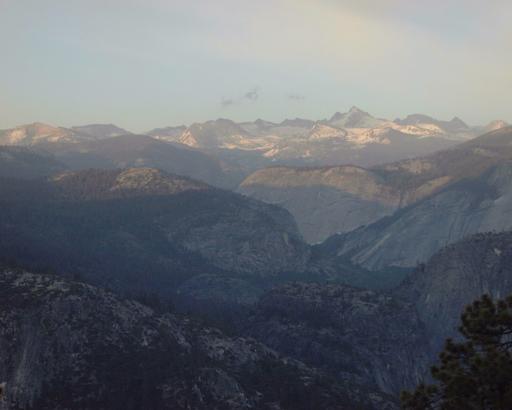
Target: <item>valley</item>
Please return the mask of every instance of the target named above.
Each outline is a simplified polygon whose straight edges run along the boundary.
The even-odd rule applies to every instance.
[[[140,136],[109,124],[56,129],[40,125],[2,133],[5,145],[0,148],[0,280],[1,284],[0,379],[6,380],[4,408],[78,408],[72,401],[86,408],[169,408],[286,409],[399,409],[399,393],[427,379],[430,366],[448,336],[457,338],[456,325],[464,306],[485,293],[501,298],[510,292],[510,188],[512,181],[512,130],[504,125],[482,135],[459,120],[444,122],[418,115],[392,122],[376,119],[356,108],[325,121],[291,120],[279,125],[262,121],[238,124],[222,120],[189,127],[163,128]],[[394,143],[391,135],[397,131],[416,143],[410,152],[394,152],[391,162],[380,148],[375,161],[357,156]],[[269,156],[263,146],[276,150],[269,140],[297,149],[292,154]],[[326,139],[331,144],[342,143],[354,162],[316,141]],[[441,142],[428,149],[418,141],[428,138]],[[369,135],[354,137],[355,127],[365,127]],[[315,145],[308,160],[299,152]],[[326,151],[338,158],[339,164],[330,164]],[[26,354],[36,360],[28,364]]]

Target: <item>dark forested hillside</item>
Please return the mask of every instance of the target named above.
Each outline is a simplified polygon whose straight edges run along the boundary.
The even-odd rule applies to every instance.
[[[338,285],[291,283],[273,289],[262,296],[252,316],[241,325],[244,334],[252,336],[283,354],[297,358],[313,366],[322,368],[339,380],[355,380],[395,396],[405,387],[415,385],[427,371],[430,357],[427,335],[415,311],[413,304],[400,298],[384,293]]]
[[[43,155],[27,148],[14,146],[0,146],[0,177],[5,178],[32,179],[42,178],[48,176],[64,171],[67,167],[50,155]]]
[[[249,277],[271,276],[281,271],[290,271],[303,268],[308,258],[309,248],[302,241],[291,216],[284,210],[182,178],[145,169],[126,171],[87,171],[77,174],[65,174],[48,183],[20,184],[11,180],[3,180],[7,194],[0,199],[0,257],[31,268],[48,269],[57,273],[82,275],[89,280],[110,287],[128,290],[149,289],[164,293],[185,280],[198,274],[226,272]]]
[[[97,140],[74,143],[39,143],[33,148],[43,152],[50,152],[60,161],[66,164],[69,169],[80,170],[92,168],[117,168],[146,167],[157,168],[175,174],[189,177],[223,188],[236,186],[243,176],[239,174],[239,170],[231,168],[218,159],[202,152],[185,146],[179,146],[166,142],[157,140],[148,136],[130,134]]]

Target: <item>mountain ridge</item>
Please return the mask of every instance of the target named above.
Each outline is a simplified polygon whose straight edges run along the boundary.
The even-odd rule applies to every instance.
[[[259,170],[248,176],[239,186],[238,191],[266,202],[278,204],[290,210],[295,217],[307,240],[314,243],[319,242],[336,233],[348,232],[361,226],[370,224],[401,209],[431,196],[451,185],[468,178],[477,177],[488,169],[500,163],[512,159],[512,127],[505,127],[447,149],[424,156],[371,167],[344,166],[318,167],[272,167]]]

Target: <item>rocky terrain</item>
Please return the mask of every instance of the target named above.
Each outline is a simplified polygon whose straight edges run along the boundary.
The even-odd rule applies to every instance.
[[[512,291],[510,268],[512,233],[475,235],[439,251],[391,293],[354,288],[346,285],[290,282],[265,291],[244,280],[222,275],[199,275],[185,282],[177,293],[186,299],[203,302],[204,312],[221,307],[217,300],[224,298],[224,307],[235,307],[231,317],[224,311],[217,312],[234,325],[228,328],[231,338],[194,320],[157,312],[166,307],[160,303],[145,305],[118,298],[107,292],[84,284],[10,268],[0,269],[1,306],[0,321],[0,379],[5,382],[6,400],[0,405],[7,409],[15,402],[23,408],[138,408],[142,405],[158,408],[279,408],[331,408],[392,409],[398,392],[422,380],[445,338],[455,336],[459,316],[464,306],[484,293],[501,298]]]
[[[174,145],[146,136],[133,134],[112,124],[93,124],[68,128],[53,126],[41,123],[35,123],[6,130],[0,130],[0,146],[23,146],[35,153],[52,156],[66,168],[74,170],[98,168],[154,167],[165,171],[198,179],[217,186],[230,188],[237,185],[245,175],[234,164],[229,165],[218,159],[182,144]]]
[[[428,345],[428,338],[412,304],[386,294],[339,285],[328,285],[297,283],[290,283],[274,289],[263,296],[257,305],[256,312],[242,327],[247,335],[254,337],[283,354],[298,358],[316,367],[321,367],[340,380],[354,380],[396,396],[403,388],[414,385],[428,372],[430,356]]]
[[[335,113],[330,119],[316,121],[301,119],[286,120],[278,124],[262,120],[240,123],[225,119],[221,119],[184,126],[157,128],[147,132],[147,136],[136,135],[113,124],[90,124],[66,128],[40,123],[34,123],[0,131],[0,145],[27,146],[56,155],[70,169],[126,167],[142,166],[160,168],[166,171],[199,179],[213,185],[233,189],[252,171],[273,165],[290,166],[306,166],[347,165],[370,166],[418,156],[441,150],[486,131],[507,126],[503,121],[495,121],[487,126],[470,127],[457,118],[450,121],[441,121],[419,114],[393,121],[376,118],[353,106],[347,113]]]
[[[294,215],[300,230],[306,240],[311,243],[320,242],[335,233],[350,231],[362,225],[366,225],[394,212],[398,208],[400,201],[400,193],[376,172],[355,166],[340,166],[338,167],[312,168],[295,168],[277,167],[263,169],[252,174],[241,183],[237,191],[242,194],[284,207]]]
[[[56,127],[43,123],[38,122],[30,124],[24,125],[12,129],[0,130],[0,145],[13,145],[28,146],[46,142],[46,143],[77,142],[81,140],[90,138],[90,136],[83,135],[70,129],[62,127]]]
[[[351,258],[352,262],[376,270],[387,266],[414,267],[417,263],[426,262],[431,255],[444,246],[478,232],[511,230],[512,226],[509,216],[512,209],[512,162],[504,162],[487,170],[478,177],[460,181],[421,201],[398,211],[393,215],[350,233],[331,237],[320,247],[333,258],[339,255]]]
[[[277,124],[261,120],[239,124],[226,120],[151,131],[153,137],[128,134],[112,124],[53,129],[40,124],[1,134],[6,142],[30,147],[0,147],[0,291],[0,382],[6,393],[0,409],[158,408],[209,409],[396,409],[399,392],[422,381],[446,337],[456,337],[456,326],[463,307],[486,292],[498,298],[512,291],[510,272],[512,233],[478,233],[512,230],[512,129],[501,123],[488,125],[495,130],[478,138],[454,145],[477,131],[459,120],[441,121],[417,114],[391,123],[355,109],[323,121],[296,119]],[[274,166],[254,172],[239,185],[238,194],[211,186],[235,186],[245,172],[275,161],[312,164],[300,154],[309,148],[314,161],[339,154],[334,145],[363,153],[367,162],[373,149],[382,160],[387,148],[404,141],[441,141],[452,148],[416,158],[367,167],[344,165],[325,167]],[[285,140],[290,141],[286,153],[279,147]]]
[[[425,154],[454,145],[458,140],[470,138],[475,135],[475,131],[466,125],[455,132],[449,127],[443,127],[432,123],[412,125],[402,125],[398,122],[378,119],[353,106],[347,113],[335,113],[330,119],[315,121],[298,118],[277,123],[268,122],[260,119],[253,122],[236,123],[227,119],[220,119],[203,123],[195,123],[183,130],[179,127],[170,127],[152,130],[147,133],[159,139],[174,142],[212,153],[230,163],[236,163],[248,172],[273,164],[302,166],[307,165],[312,166],[346,164],[353,164],[363,166],[373,165]]]
[[[495,298],[503,298],[512,293],[512,233],[507,231],[502,233],[484,233],[476,234],[444,248],[431,257],[428,262],[418,267],[414,273],[397,289],[396,293],[411,300],[415,305],[421,321],[425,324],[426,330],[432,341],[433,349],[438,352],[446,337],[459,337],[457,330],[461,313],[465,307],[482,295],[487,294]]]
[[[496,121],[484,127],[469,127],[460,120],[440,121],[421,115],[411,116],[401,122],[378,119],[355,107],[347,112],[334,114],[330,119],[316,121],[300,119],[286,120],[279,124],[261,120],[239,123],[224,119],[184,126],[157,128],[147,132],[151,139],[135,135],[113,124],[91,124],[66,128],[40,123],[29,124],[6,130],[0,130],[0,144],[28,146],[54,154],[71,169],[140,166],[154,167],[202,180],[213,185],[234,189],[243,178],[255,170],[272,165],[319,166],[323,165],[352,164],[363,166],[374,165],[425,154],[443,149],[453,145],[458,141],[473,137],[482,132],[506,126],[503,121]],[[171,142],[175,146],[165,145],[161,142]]]
[[[37,122],[31,124],[23,125],[12,129],[0,130],[0,145],[32,146],[44,143],[75,143],[93,140],[98,140],[111,137],[130,134],[130,132],[111,124],[92,124],[68,128],[62,127],[57,127],[47,124]]]
[[[134,290],[150,289],[166,294],[184,280],[199,274],[228,272],[232,274],[250,277],[269,277],[284,271],[303,270],[309,258],[309,247],[304,243],[290,214],[283,209],[229,192],[209,187],[204,184],[150,169],[129,169],[124,171],[114,170],[93,170],[68,173],[52,178],[48,183],[22,184],[15,180],[5,180],[1,188],[4,194],[0,201],[0,254],[32,267],[47,268],[57,273],[72,273],[84,275],[92,282],[115,288]]]
[[[369,225],[351,236],[350,253],[364,241],[371,252],[379,252],[380,239],[402,250],[401,240],[413,248],[420,235],[428,236],[429,224],[433,223],[431,230],[435,232],[437,244],[419,246],[416,253],[403,252],[402,256],[411,258],[406,263],[390,263],[399,266],[410,266],[410,261],[423,260],[449,241],[460,239],[462,235],[495,228],[501,211],[493,210],[493,222],[487,222],[477,226],[467,218],[459,218],[467,227],[452,228],[453,223],[446,220],[446,210],[457,209],[453,201],[461,201],[461,211],[481,199],[480,194],[497,188],[496,204],[483,204],[484,208],[506,208],[507,163],[512,159],[512,128],[505,127],[449,149],[427,156],[374,167],[368,169],[350,166],[315,168],[297,168],[277,167],[260,170],[246,178],[239,187],[239,192],[267,202],[283,206],[293,214],[305,238],[311,242],[320,242],[332,234],[348,232],[361,226]],[[407,229],[415,230],[414,240],[412,235],[395,236],[381,227],[400,219]],[[366,254],[352,260],[359,263],[364,259],[366,266],[379,267],[383,264],[369,262]],[[383,217],[393,214],[391,218],[379,221]],[[391,255],[392,251],[385,249],[384,254]],[[344,247],[339,253],[349,253]],[[437,208],[442,215],[434,214]],[[417,252],[423,252],[420,259]],[[360,235],[366,236],[360,240]]]
[[[167,314],[159,314],[148,307],[132,301],[120,299],[105,291],[83,284],[3,267],[0,271],[0,378],[4,392],[0,409],[149,409],[310,409],[314,408],[335,409],[390,409],[396,406],[385,396],[369,389],[358,390],[356,382],[349,385],[336,382],[299,362],[282,358],[273,351],[251,339],[226,337],[220,331],[202,326],[192,320]]]
[[[396,123],[403,126],[413,126],[422,128],[423,127],[429,129],[435,129],[435,127],[442,130],[447,133],[451,133],[455,135],[467,133],[470,128],[467,124],[463,122],[460,118],[456,117],[449,121],[438,120],[426,115],[420,114],[412,114],[403,119],[399,119],[395,120]]]

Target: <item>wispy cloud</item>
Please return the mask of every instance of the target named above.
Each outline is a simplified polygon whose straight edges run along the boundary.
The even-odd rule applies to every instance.
[[[228,107],[236,103],[235,102],[233,99],[226,98],[222,98],[221,103],[220,103],[222,107]]]
[[[258,100],[259,96],[259,89],[260,88],[256,87],[251,90],[245,93],[244,95],[244,99],[251,101],[255,101]]]
[[[245,92],[240,98],[222,98],[220,105],[224,108],[235,105],[244,103],[245,102],[249,102],[254,103],[259,99],[260,95],[260,87],[255,87]]]
[[[287,97],[288,99],[294,101],[301,101],[305,99],[304,95],[299,94],[295,93],[291,93],[287,95]]]
[[[381,116],[405,115],[410,111],[424,111],[437,116],[450,116],[455,112],[473,122],[484,122],[496,117],[512,118],[510,90],[512,86],[512,2],[508,0],[432,0],[428,2],[405,0],[262,0],[255,2],[197,0],[189,2],[173,0],[90,0],[86,2],[59,0],[44,2],[37,0],[0,0],[0,48],[5,49],[9,64],[1,65],[0,128],[32,121],[34,116],[47,118],[50,122],[71,124],[89,118],[103,118],[109,107],[118,107],[110,119],[140,130],[169,120],[169,95],[173,96],[175,121],[188,122],[217,115],[223,110],[231,110],[241,118],[264,115],[277,118],[298,112],[320,117],[341,106],[360,104]],[[64,102],[80,97],[81,109],[71,114]],[[38,66],[26,65],[26,54],[41,62]],[[144,110],[147,101],[152,101],[154,109]],[[58,96],[46,104],[48,94]],[[32,30],[18,30],[23,25]],[[130,98],[135,91],[140,98]]]

